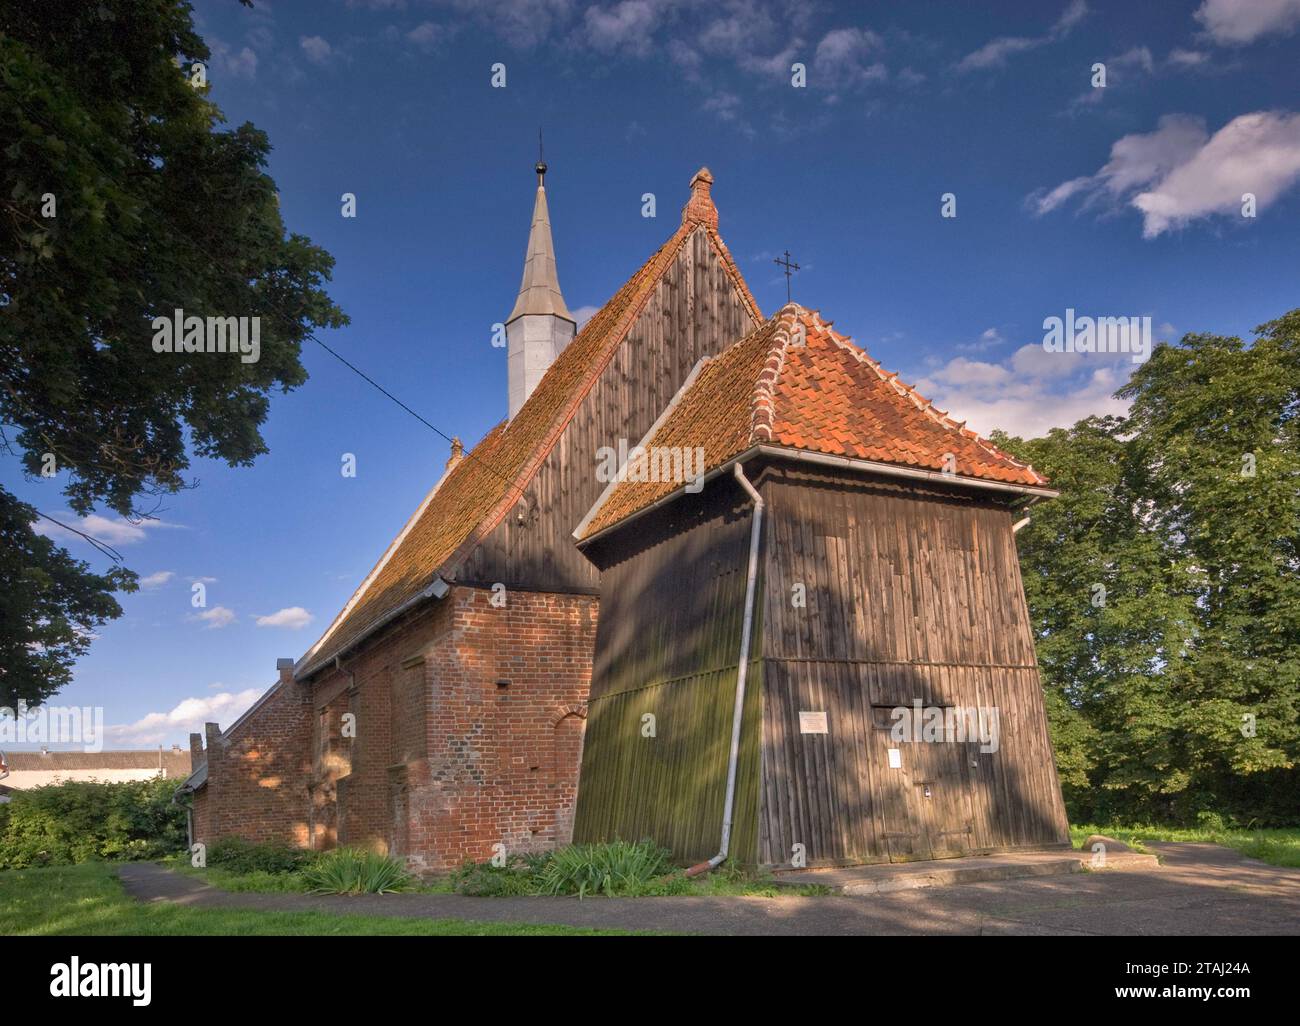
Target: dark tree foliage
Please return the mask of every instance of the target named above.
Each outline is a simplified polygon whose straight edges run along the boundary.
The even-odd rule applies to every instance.
[[[300,344],[313,329],[347,322],[323,289],[334,263],[328,253],[283,227],[274,183],[266,173],[269,140],[250,123],[228,130],[193,67],[208,60],[209,50],[193,29],[190,5],[172,0],[54,3],[43,0],[6,0],[0,8],[0,424],[9,425],[2,442],[29,476],[51,468],[64,473],[66,503],[83,515],[99,504],[133,517],[139,496],[168,494],[183,487],[191,453],[246,466],[267,449],[260,431],[272,392],[303,384]],[[30,600],[5,610],[0,649],[37,646],[37,663],[0,663],[2,690],[32,700],[49,694],[66,680],[66,660],[77,653],[61,625],[121,615],[109,592],[130,579],[122,574],[97,576],[32,537],[30,510],[0,488],[8,546],[0,590],[9,591],[21,580]],[[152,320],[178,310],[201,317],[260,317],[260,360],[245,363],[234,353],[155,353]],[[63,580],[63,588],[40,595],[43,580]]]
[[[87,650],[96,626],[122,614],[112,592],[136,590],[134,575],[118,567],[101,576],[48,539],[31,531],[36,511],[0,490],[0,707],[16,710],[19,698],[34,706],[68,684],[73,661]]]
[[[1300,424],[1300,313],[1299,309],[1258,328],[1255,342],[1196,333],[1157,349],[1119,394],[1133,401],[1128,418],[1089,419],[1040,439],[1001,441],[1047,474],[1063,495],[1033,508],[1033,523],[1017,536],[1057,754],[1072,818],[1140,818],[1191,822],[1204,813],[1265,825],[1300,822]]]

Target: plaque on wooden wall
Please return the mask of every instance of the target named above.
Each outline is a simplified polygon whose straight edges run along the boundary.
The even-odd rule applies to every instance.
[[[799,715],[800,729],[801,734],[828,734],[828,728],[827,715],[825,711],[801,711]]]

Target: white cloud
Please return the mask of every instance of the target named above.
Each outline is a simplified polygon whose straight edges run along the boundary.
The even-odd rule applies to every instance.
[[[736,119],[742,105],[739,96],[730,92],[718,92],[707,98],[702,105],[702,109],[715,114],[721,119],[727,121],[732,121]]]
[[[885,66],[872,58],[884,50],[883,40],[876,33],[859,28],[840,28],[828,32],[817,45],[814,55],[812,77],[816,84],[832,89],[887,77]]]
[[[1046,35],[1031,37],[999,37],[963,57],[956,66],[957,72],[968,72],[993,69],[1004,66],[1010,56],[1040,47],[1063,38],[1086,16],[1089,10],[1085,0],[1072,0]]]
[[[601,308],[596,306],[586,305],[575,309],[571,311],[576,323],[579,332],[586,324]]]
[[[1072,110],[1090,106],[1097,106],[1120,85],[1127,84],[1136,79],[1153,76],[1165,72],[1212,71],[1213,67],[1208,53],[1178,48],[1172,49],[1162,61],[1156,58],[1148,46],[1136,46],[1120,54],[1104,58],[1101,63],[1105,65],[1106,87],[1091,87],[1075,98],[1071,105]]]
[[[702,105],[701,109],[714,115],[745,136],[751,138],[756,134],[752,125],[741,116],[743,105],[738,94],[723,90],[715,93],[706,98]]]
[[[262,689],[250,688],[237,693],[223,692],[205,698],[191,697],[184,699],[167,712],[152,712],[131,724],[108,725],[105,729],[106,740],[114,747],[183,743],[189,732],[201,732],[205,722],[218,722],[228,726],[253,704],[263,693]]]
[[[704,59],[699,52],[680,39],[669,40],[667,51],[672,62],[684,71],[688,80],[694,80],[698,75]]]
[[[1205,0],[1193,15],[1204,27],[1210,38],[1221,45],[1245,45],[1269,34],[1288,35],[1300,24],[1300,0]]]
[[[1071,105],[1072,109],[1100,104],[1115,87],[1142,76],[1150,76],[1156,73],[1157,63],[1149,48],[1145,46],[1131,48],[1121,54],[1105,57],[1101,62],[1105,69],[1105,86],[1092,86],[1075,98]]]
[[[292,629],[300,629],[313,621],[314,617],[303,607],[296,606],[283,608],[274,613],[256,618],[257,627],[282,627]]]
[[[300,36],[300,46],[308,59],[317,64],[326,64],[334,52],[330,44],[322,36]]]
[[[152,574],[140,578],[138,583],[141,588],[146,590],[158,588],[166,584],[174,578],[175,574],[173,571],[159,571]]]
[[[1144,237],[1150,238],[1213,214],[1240,213],[1245,193],[1254,194],[1258,211],[1267,207],[1300,178],[1300,114],[1261,112],[1239,116],[1218,132],[1190,160],[1176,168],[1152,188],[1133,197],[1132,204],[1144,213]]]
[[[1051,30],[1051,35],[1056,38],[1069,33],[1090,12],[1085,0],[1072,0]]]
[[[778,79],[790,80],[792,64],[802,55],[803,44],[801,40],[794,40],[780,51],[767,57],[762,57],[751,55],[742,55],[738,58],[740,67],[749,72]]]
[[[431,21],[424,21],[406,34],[408,40],[421,48],[429,49],[438,45],[447,35],[445,28]]]
[[[1113,73],[1115,68],[1140,70],[1148,74],[1153,74],[1155,70],[1155,61],[1149,48],[1145,46],[1131,48],[1123,54],[1108,58],[1106,62],[1108,73]]]
[[[227,607],[221,606],[216,606],[191,616],[191,620],[202,622],[206,625],[205,629],[221,629],[234,622],[237,618],[235,613]]]
[[[1013,37],[1002,37],[993,40],[962,58],[957,66],[957,70],[963,72],[1002,67],[1010,56],[1043,45],[1047,40],[1043,38]]]
[[[1178,67],[1189,68],[1204,67],[1209,61],[1209,55],[1205,52],[1176,48],[1170,52],[1167,58],[1168,63]]]
[[[1006,359],[995,363],[956,357],[916,382],[917,389],[956,419],[985,435],[998,428],[1021,437],[1039,437],[1054,427],[1066,427],[1089,415],[1126,414],[1129,403],[1113,398],[1113,393],[1126,381],[1134,366],[1129,353],[1049,353],[1039,343],[1022,346]]]
[[[593,48],[603,53],[624,52],[638,56],[650,54],[653,34],[658,25],[664,6],[652,0],[622,0],[608,8],[590,7],[585,14],[586,40]]]
[[[460,12],[474,15],[479,21],[502,37],[509,45],[522,49],[529,49],[538,45],[569,20],[576,7],[575,0],[442,0],[443,4]]]
[[[71,512],[62,511],[54,514],[54,519],[76,530],[70,530],[41,516],[33,525],[34,532],[62,543],[77,542],[89,544],[74,531],[80,531],[106,545],[115,546],[135,544],[145,540],[147,530],[177,526],[154,519],[143,519],[136,524],[121,517],[105,517],[95,513],[80,519]]]
[[[211,53],[210,62],[217,71],[235,78],[245,78],[252,81],[255,77],[258,65],[258,57],[250,47],[244,47],[236,52],[222,41],[213,37],[208,40]]]
[[[770,9],[756,0],[728,0],[726,14],[714,18],[694,35],[701,49],[708,53],[735,59],[748,56],[768,49],[784,36],[788,37],[794,34],[778,24]]]
[[[972,352],[979,352],[997,347],[1006,341],[999,330],[995,327],[991,327],[982,332],[978,340],[971,343],[958,344],[956,348],[961,351]]]
[[[1238,116],[1210,137],[1202,119],[1184,115],[1162,116],[1155,132],[1124,136],[1113,145],[1109,162],[1094,175],[1076,178],[1029,197],[1029,206],[1039,215],[1053,211],[1075,196],[1085,195],[1085,207],[1100,202],[1111,204],[1125,203],[1143,213],[1143,234],[1147,239],[1215,214],[1239,214],[1246,192],[1255,195],[1257,212],[1263,210],[1300,179],[1300,114],[1284,112],[1257,112]]]

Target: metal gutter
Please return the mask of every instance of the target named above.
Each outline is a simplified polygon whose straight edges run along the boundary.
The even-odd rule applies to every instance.
[[[767,445],[758,445],[757,450],[765,455],[895,477],[922,480],[943,484],[966,486],[978,489],[1054,498],[1060,495],[1059,491],[1050,488],[987,480],[960,475],[898,466],[891,464]]]
[[[448,593],[450,586],[440,575],[435,575],[431,583],[423,590],[382,616],[335,653],[308,665],[301,669],[295,668],[294,679],[300,681],[352,651],[363,641],[414,606],[430,598],[440,599]]]
[[[1056,498],[1061,492],[1050,488],[993,481],[844,457],[760,444],[753,446],[704,474],[700,480],[707,482],[735,465],[747,461],[756,455],[761,455],[891,477],[930,481],[934,483],[970,487],[975,489],[1018,494],[1039,498]],[[684,485],[617,522],[585,538],[579,538],[579,532],[594,516],[596,506],[573,533],[580,548],[677,499],[686,490]],[[603,504],[604,496],[597,503]]]

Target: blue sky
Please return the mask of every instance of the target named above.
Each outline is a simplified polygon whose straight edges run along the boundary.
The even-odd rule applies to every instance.
[[[574,312],[598,308],[675,228],[693,171],[711,168],[723,235],[766,313],[784,302],[785,283],[771,259],[787,248],[802,265],[793,295],[976,429],[1033,434],[1122,406],[1109,397],[1133,366],[1126,355],[1044,358],[1042,320],[1071,308],[1095,316],[1151,316],[1157,340],[1195,330],[1239,335],[1299,304],[1300,0],[1189,0],[1185,2],[819,3],[526,0],[277,0],[249,10],[225,0],[199,0],[195,20],[212,49],[211,94],[233,124],[249,120],[269,133],[284,220],[337,257],[333,294],[353,324],[324,338],[445,432],[476,442],[506,411],[505,356],[489,339],[517,293],[531,207],[537,128],[545,128],[548,190],[561,285]],[[104,706],[114,748],[181,742],[207,718],[227,725],[273,680],[276,657],[301,655],[335,614],[442,470],[448,445],[308,342],[308,384],[274,400],[264,432],[272,452],[248,469],[195,460],[196,489],[168,498],[159,523],[135,528],[106,513],[83,526],[116,546],[150,586],[124,599],[125,616],[104,628],[57,704]],[[13,460],[0,464],[6,486],[47,512],[65,511],[56,482],[24,482]],[[192,580],[207,585],[207,620],[190,605]],[[99,567],[104,560],[72,537],[68,548]],[[342,193],[357,195],[357,218],[341,217]],[[506,65],[506,88],[490,87],[492,64]],[[356,454],[357,477],[340,475],[343,453]],[[656,195],[657,218],[642,217],[642,194]],[[1242,193],[1256,194],[1256,217],[1242,217]],[[956,218],[940,217],[943,194],[956,196]],[[791,86],[793,63],[806,65],[806,88]],[[1106,87],[1092,87],[1095,63],[1106,64]]]

